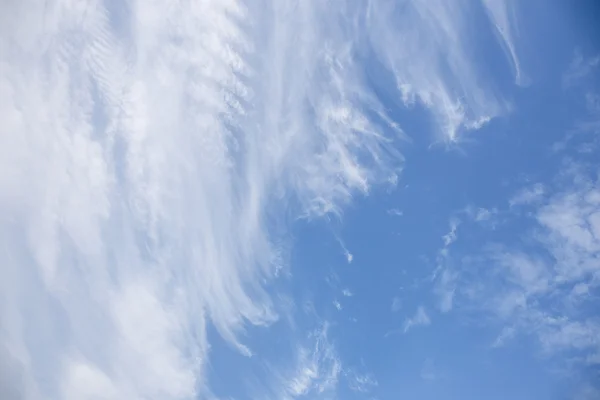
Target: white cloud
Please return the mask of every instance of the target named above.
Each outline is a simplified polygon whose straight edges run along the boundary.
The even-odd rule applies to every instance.
[[[372,374],[359,373],[354,370],[345,373],[348,384],[348,386],[352,391],[360,393],[368,393],[374,388],[378,386],[378,382]]]
[[[0,236],[4,249],[0,258],[3,279],[0,283],[0,342],[5,343],[8,362],[21,372],[22,380],[3,383],[0,393],[17,390],[26,398],[92,398],[96,390],[109,397],[180,399],[210,391],[203,371],[210,356],[205,326],[212,324],[226,341],[246,355],[252,352],[237,338],[247,324],[267,326],[278,318],[278,309],[263,288],[283,266],[285,246],[279,247],[287,216],[317,217],[328,213],[339,215],[355,195],[367,193],[374,183],[396,182],[402,160],[392,144],[402,133],[367,86],[359,60],[367,38],[381,61],[394,75],[405,101],[416,99],[429,108],[447,139],[455,140],[461,127],[474,127],[507,109],[497,94],[481,85],[469,55],[464,5],[425,1],[412,3],[404,15],[389,2],[302,1],[242,2],[223,0],[196,2],[133,2],[119,10],[115,2],[53,0],[41,7],[22,2],[3,2],[1,7],[0,64]],[[300,368],[287,393],[300,395],[315,379],[309,355],[307,368]],[[319,381],[325,386],[337,376],[332,359],[329,378]],[[448,75],[439,61],[441,54],[448,62]]]
[[[63,397],[66,399],[96,399],[100,398],[113,399],[127,397],[127,395],[121,391],[115,385],[112,380],[96,367],[85,362],[72,360],[67,362],[66,371],[66,378],[63,384]]]
[[[504,217],[496,207],[488,208],[468,206],[462,211],[466,215],[465,224],[475,223],[482,227],[493,230],[496,230],[503,222]]]
[[[499,42],[503,46],[509,60],[512,64],[514,70],[515,82],[519,85],[527,85],[529,80],[523,73],[514,43],[514,36],[518,33],[515,8],[515,0],[500,1],[496,0],[482,0],[485,8],[501,39]]]
[[[345,257],[348,264],[351,264],[353,260],[354,256],[353,255],[347,248],[345,244],[341,238],[337,237],[337,239],[342,249],[344,256]]]
[[[328,325],[322,327],[309,335],[309,342],[298,349],[295,364],[286,372],[282,374],[274,370],[272,374],[280,378],[274,382],[277,386],[271,388],[272,398],[279,399],[315,398],[334,398],[338,388],[339,378],[343,371],[342,364],[334,347],[328,337]]]
[[[502,269],[502,273],[510,283],[515,285],[522,289],[524,294],[528,296],[534,294],[546,292],[549,288],[551,276],[549,271],[544,261],[520,252],[513,251],[509,252],[503,252],[499,250],[491,256],[497,266]]]
[[[562,79],[564,87],[570,87],[579,83],[593,71],[600,63],[600,56],[588,57],[584,57],[580,50],[576,50],[573,59],[570,64]]]
[[[397,296],[392,299],[391,311],[394,312],[398,312],[402,307],[402,300],[398,297]]]
[[[504,327],[498,336],[493,343],[492,347],[498,348],[496,347],[502,347],[506,342],[510,340],[514,337],[516,333],[516,329],[513,327],[507,326],[509,327]]]
[[[475,220],[478,221],[486,221],[490,219],[492,217],[493,213],[488,210],[483,208],[479,208],[475,217]]]
[[[565,318],[561,319],[546,317],[541,326],[540,339],[542,344],[547,351],[552,352],[575,349],[582,350],[590,350],[591,355],[600,354],[600,324],[591,320],[579,321],[573,321]]]
[[[498,94],[484,85],[479,77],[478,67],[473,62],[475,43],[474,26],[470,25],[469,15],[476,10],[469,7],[469,3],[461,1],[451,4],[441,0],[425,0],[412,2],[370,1],[366,21],[371,41],[379,57],[395,75],[396,83],[403,102],[408,105],[418,101],[430,109],[439,129],[444,134],[444,140],[457,141],[461,130],[477,129],[490,119],[506,111],[508,107]],[[514,14],[508,4],[484,1],[484,5],[491,23],[499,33],[499,45],[507,49],[507,54],[515,69],[515,78],[520,83],[523,79],[513,42]]]
[[[133,5],[117,30],[114,5],[56,2],[40,7],[14,9],[19,3],[3,3],[3,13],[27,26],[12,30],[13,36],[2,36],[2,47],[16,50],[2,55],[2,118],[8,122],[2,126],[0,193],[2,236],[8,250],[3,255],[2,338],[28,377],[39,376],[30,392],[57,393],[61,391],[87,394],[70,387],[80,372],[111,393],[167,398],[185,398],[205,386],[203,368],[208,358],[205,325],[210,321],[225,339],[245,353],[251,352],[236,337],[246,323],[265,325],[277,318],[276,311],[260,285],[280,266],[279,251],[271,244],[269,226],[282,207],[281,198],[300,204],[304,216],[340,211],[356,192],[366,192],[371,182],[386,181],[397,167],[387,149],[388,141],[362,111],[363,93],[344,38],[327,31],[319,19],[331,11],[316,5],[301,5],[291,18],[291,3],[273,2],[271,19],[260,22],[266,36],[244,31],[235,21],[268,16],[229,0],[175,6],[168,2]],[[46,352],[36,351],[35,338],[44,331]],[[40,311],[22,315],[22,306]],[[72,369],[65,360],[81,359]],[[317,70],[324,73],[320,82],[314,82]],[[366,164],[356,162],[358,151]]]
[[[342,306],[339,301],[335,300],[333,302],[334,307],[339,311],[342,309]]]
[[[522,224],[524,219],[533,224],[528,234],[523,234],[524,242],[487,246],[483,255],[471,259],[462,270],[461,284],[465,286],[458,291],[477,303],[476,308],[491,312],[505,327],[495,341],[494,346],[502,346],[515,335],[524,333],[535,337],[546,355],[575,354],[581,362],[591,364],[595,362],[595,355],[600,354],[600,324],[593,310],[598,307],[596,294],[600,287],[600,226],[597,215],[600,211],[600,195],[595,167],[587,170],[584,165],[572,165],[544,190],[545,195],[530,196],[531,191],[527,191],[528,195],[522,196],[525,214],[516,214],[513,221]],[[507,225],[507,233],[515,232],[512,224]]]
[[[396,216],[403,216],[403,211],[396,208],[392,208],[387,211],[389,215]]]
[[[457,231],[460,221],[452,217],[449,223],[450,227],[449,232],[442,237],[444,243],[438,253],[436,260],[437,265],[432,275],[431,280],[435,282],[434,290],[434,294],[438,297],[439,301],[438,308],[444,313],[449,311],[453,308],[456,286],[456,282],[458,274],[451,269],[449,264],[450,254],[450,248],[457,239]]]
[[[460,223],[461,222],[456,219],[451,219],[450,222],[450,231],[446,234],[443,236],[444,248],[447,248],[453,243],[457,240],[457,229]]]
[[[441,273],[437,281],[434,291],[439,297],[439,307],[440,311],[445,312],[452,310],[453,304],[456,288],[456,284],[457,274],[453,272],[446,267]]]
[[[352,263],[353,259],[353,254],[347,251],[346,250],[345,254],[347,261],[349,264]]]
[[[542,200],[545,193],[544,186],[538,183],[530,187],[521,190],[509,200],[510,207],[521,205],[528,205],[536,203]]]
[[[430,325],[431,321],[424,307],[419,306],[416,311],[414,316],[405,320],[403,330],[405,334],[411,329],[418,326],[425,326]]]
[[[338,391],[342,385],[347,386],[352,391],[365,394],[371,392],[378,384],[377,380],[373,374],[364,371],[364,368],[358,368],[344,365],[341,358],[329,336],[329,325],[325,323],[322,327],[310,333],[307,340],[301,340],[302,344],[296,349],[295,359],[291,367],[279,366],[275,368],[268,368],[275,379],[270,379],[270,386],[266,393],[259,393],[254,397],[261,398],[286,399],[290,400],[295,399],[315,398],[324,399],[334,399],[338,397]]]
[[[344,289],[342,292],[343,296],[348,297],[352,297],[353,295],[353,293],[348,289]]]

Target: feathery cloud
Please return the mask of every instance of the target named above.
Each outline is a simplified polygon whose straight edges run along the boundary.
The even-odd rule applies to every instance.
[[[430,325],[431,321],[424,307],[423,306],[419,306],[416,311],[414,316],[405,320],[403,330],[405,334],[411,329],[418,326],[425,326]]]
[[[480,83],[467,43],[466,2],[451,6],[442,1],[419,1],[401,7],[390,2],[255,1],[213,0],[201,2],[131,2],[124,4],[98,0],[76,2],[53,0],[41,7],[24,2],[3,2],[0,41],[0,117],[0,233],[3,245],[0,314],[0,341],[5,345],[0,370],[18,371],[22,379],[2,383],[1,393],[18,392],[24,398],[90,398],[100,392],[104,397],[183,399],[210,391],[204,370],[210,357],[207,327],[212,324],[225,341],[245,355],[253,352],[238,338],[248,324],[266,326],[278,319],[278,309],[265,288],[285,265],[284,249],[277,244],[285,237],[287,216],[313,218],[328,214],[339,215],[355,195],[368,193],[374,183],[396,182],[403,161],[394,143],[403,135],[399,125],[392,121],[367,82],[365,54],[371,50],[391,73],[406,104],[417,99],[432,112],[437,127],[450,140],[507,109],[500,95]],[[286,392],[293,397],[306,392],[315,378],[310,368],[301,370]],[[505,15],[491,14],[502,28],[507,24]],[[336,376],[333,360],[329,381]],[[416,323],[427,321],[417,313]],[[513,40],[503,32],[503,42]]]
[[[552,184],[544,198],[523,202],[526,214],[533,217],[533,225],[525,243],[516,242],[509,245],[492,245],[487,247],[483,256],[472,259],[462,272],[461,284],[476,290],[462,288],[459,292],[474,300],[496,316],[506,326],[494,343],[495,347],[502,346],[507,340],[520,333],[531,335],[537,339],[542,350],[548,355],[586,353],[587,357],[576,356],[583,364],[595,364],[595,358],[600,352],[600,322],[592,311],[600,288],[600,202],[597,178],[594,171],[581,166],[567,171]]]

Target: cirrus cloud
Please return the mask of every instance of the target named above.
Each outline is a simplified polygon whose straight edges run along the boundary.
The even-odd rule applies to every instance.
[[[392,75],[406,104],[417,98],[432,112],[436,128],[452,141],[462,128],[472,129],[507,109],[499,94],[477,82],[474,64],[463,41],[467,34],[466,1],[453,8],[443,2],[418,1],[395,7],[391,2],[252,1],[152,2],[131,1],[121,4],[99,0],[53,2],[4,2],[1,7],[0,99],[0,233],[4,247],[1,258],[0,337],[6,351],[0,370],[18,371],[19,379],[2,382],[1,394],[18,392],[23,398],[145,398],[184,399],[211,392],[204,372],[210,356],[207,328],[213,325],[226,342],[245,355],[253,352],[240,338],[248,325],[267,326],[278,319],[279,308],[271,300],[268,289],[286,263],[285,244],[289,218],[339,215],[355,195],[368,193],[373,184],[395,182],[403,161],[396,143],[403,135],[400,126],[392,120],[367,81],[365,54],[371,51]],[[501,40],[511,49],[505,13],[493,12],[489,15],[502,32]],[[304,371],[287,392],[300,395],[316,378]],[[441,55],[448,52],[449,65],[442,65]]]

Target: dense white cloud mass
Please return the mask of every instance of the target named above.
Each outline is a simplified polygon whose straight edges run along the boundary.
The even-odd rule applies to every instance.
[[[206,325],[213,324],[224,339],[244,353],[252,353],[237,337],[247,324],[268,325],[279,317],[266,289],[286,260],[284,239],[288,217],[339,214],[356,193],[367,193],[372,184],[394,180],[402,163],[394,141],[403,135],[367,84],[364,62],[373,53],[392,78],[406,104],[417,100],[431,110],[439,131],[454,141],[461,129],[473,129],[507,109],[499,94],[481,85],[467,45],[469,1],[354,2],[350,1],[92,1],[13,1],[0,5],[0,237],[2,242],[0,292],[0,397],[30,399],[190,399],[211,392],[204,373],[210,354]],[[287,399],[334,384],[340,368],[328,354],[300,353],[298,374],[284,390]],[[512,41],[510,13],[485,2],[520,78],[520,70]],[[324,378],[320,365],[323,359],[332,361]],[[423,310],[411,326],[428,322]]]

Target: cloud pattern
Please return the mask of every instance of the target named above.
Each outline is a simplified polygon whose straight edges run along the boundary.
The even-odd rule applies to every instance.
[[[307,266],[293,264],[294,228],[305,221],[340,221],[351,203],[384,187],[396,190],[410,164],[405,151],[416,140],[456,145],[513,110],[509,93],[493,80],[494,65],[483,57],[491,46],[508,68],[512,83],[524,88],[530,81],[519,56],[517,4],[511,1],[416,0],[390,1],[159,1],[4,1],[0,31],[0,230],[2,237],[0,293],[0,397],[10,399],[172,399],[217,398],[210,373],[219,342],[260,366],[263,378],[241,384],[250,398],[337,398],[344,392],[366,395],[383,386],[364,364],[337,348],[332,317],[288,287]],[[556,176],[554,186],[526,185],[503,208],[483,209],[453,217],[436,257],[437,269],[429,280],[439,301],[431,305],[446,315],[460,312],[468,304],[479,303],[476,312],[494,316],[504,328],[494,344],[500,348],[520,333],[535,335],[544,351],[575,351],[579,361],[591,365],[600,361],[599,321],[577,311],[595,305],[600,276],[600,196],[591,163],[564,158],[565,172]],[[498,215],[505,215],[504,226],[526,212],[534,225],[528,232],[533,250],[491,241],[477,254],[463,254],[465,269],[455,266],[461,230],[468,224],[488,230]],[[432,308],[396,296],[383,307],[393,315],[405,314],[401,332],[407,337],[436,324]],[[283,331],[289,351],[287,357],[263,357],[254,337],[280,338]],[[335,299],[327,301],[345,318],[351,305],[365,300],[360,292],[343,284]],[[598,62],[576,60],[563,80],[565,88],[576,86]],[[401,113],[426,115],[430,132],[412,129]],[[344,242],[338,237],[349,268],[360,268]],[[422,375],[434,382],[433,361],[427,361]],[[405,221],[408,211],[388,213],[389,220]],[[495,39],[483,46],[475,33],[484,32]],[[588,92],[588,109],[593,117],[595,98]],[[559,152],[570,146],[568,139],[555,148]],[[580,129],[595,129],[591,118]],[[355,324],[369,324],[362,319],[348,317]],[[482,261],[493,267],[481,272]]]

